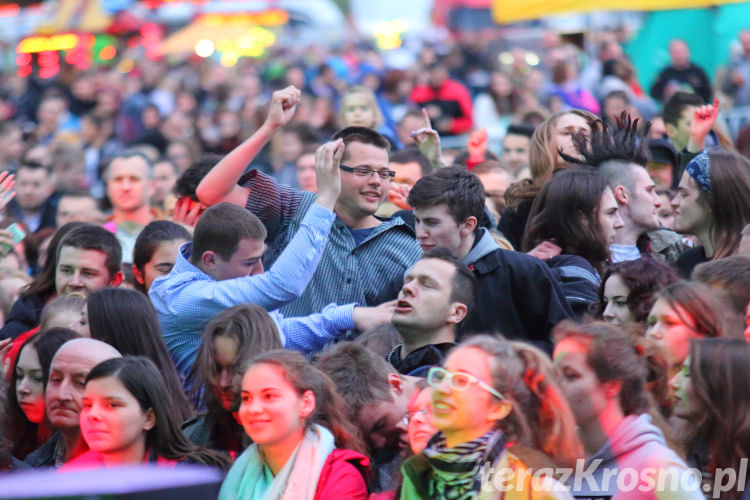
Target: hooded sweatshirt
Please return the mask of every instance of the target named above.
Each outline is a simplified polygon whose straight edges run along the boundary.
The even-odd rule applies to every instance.
[[[479,232],[481,236],[477,238],[474,245],[464,258],[463,261],[467,266],[469,266],[498,249],[500,249],[500,247],[494,239],[489,231],[482,227]]]
[[[666,500],[689,499],[704,500],[700,488],[699,476],[694,476],[677,454],[667,446],[662,432],[651,423],[651,417],[647,414],[627,416],[615,429],[609,439],[599,451],[585,460],[585,464],[569,479],[568,484],[577,499],[587,499],[646,500],[653,499]],[[660,481],[663,486],[658,488]]]

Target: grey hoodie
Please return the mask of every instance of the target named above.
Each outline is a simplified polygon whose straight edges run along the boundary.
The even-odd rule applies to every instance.
[[[474,245],[462,261],[468,266],[473,264],[483,257],[493,252],[500,247],[486,228],[480,228],[480,232]]]
[[[704,497],[700,491],[699,475],[694,474],[672,449],[667,447],[662,432],[651,423],[651,417],[647,414],[627,416],[614,431],[605,445],[595,454],[586,458],[585,463],[577,466],[578,474],[574,474],[567,483],[576,498],[587,499],[647,500],[652,499],[690,499],[703,500]]]

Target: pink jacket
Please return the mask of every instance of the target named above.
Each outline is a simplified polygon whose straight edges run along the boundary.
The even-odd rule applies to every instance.
[[[345,449],[335,449],[329,455],[320,473],[314,500],[337,500],[341,499],[362,500],[368,500],[367,477],[369,473],[369,459],[356,451]]]

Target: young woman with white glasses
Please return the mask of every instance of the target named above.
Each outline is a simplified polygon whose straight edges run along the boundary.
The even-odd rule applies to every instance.
[[[487,336],[477,336],[461,344],[449,353],[443,367],[432,367],[428,373],[427,382],[433,389],[430,407],[433,424],[438,431],[421,453],[405,461],[402,467],[404,479],[400,494],[401,499],[434,498],[442,499],[485,498],[528,498],[545,493],[547,498],[570,498],[564,488],[551,477],[534,480],[524,469],[572,465],[582,452],[575,430],[573,416],[552,376],[551,364],[544,354],[532,346],[510,342]],[[507,491],[500,491],[505,485],[511,485]]]

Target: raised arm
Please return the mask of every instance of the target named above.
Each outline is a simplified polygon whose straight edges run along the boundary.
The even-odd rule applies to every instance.
[[[272,315],[279,328],[285,348],[307,352],[313,352],[321,349],[328,343],[336,339],[347,330],[356,329],[362,332],[380,325],[389,323],[394,313],[396,300],[373,307],[360,307],[355,304],[340,305],[330,304],[324,308],[321,312],[302,317],[285,318],[275,310]]]
[[[208,206],[223,202],[229,202],[245,207],[249,193],[249,188],[237,185],[237,183],[248,165],[268,142],[276,131],[291,121],[300,100],[301,92],[292,85],[284,89],[273,93],[269,111],[266,120],[256,132],[227,155],[215,166],[208,173],[197,187],[196,194],[201,202]]]
[[[410,133],[411,137],[416,144],[419,150],[429,161],[434,169],[442,168],[446,165],[442,155],[439,133],[432,126],[430,117],[426,109],[422,107],[422,114],[425,121],[424,127]]]
[[[691,123],[689,141],[686,148],[689,153],[700,153],[705,147],[705,141],[706,137],[715,124],[718,115],[719,109],[718,99],[715,99],[712,105],[706,105],[700,106],[695,109],[693,119]]]
[[[265,273],[226,280],[214,281],[203,281],[190,284],[181,291],[185,301],[178,295],[172,298],[170,306],[174,312],[182,313],[176,309],[184,305],[186,309],[192,306],[197,295],[201,300],[201,307],[210,309],[213,314],[228,307],[247,302],[259,305],[269,310],[277,309],[300,297],[311,280],[326,246],[331,227],[335,218],[333,208],[341,189],[339,165],[344,152],[344,143],[341,139],[321,145],[316,152],[316,172],[319,190],[316,202],[307,212],[294,236],[270,269]]]

